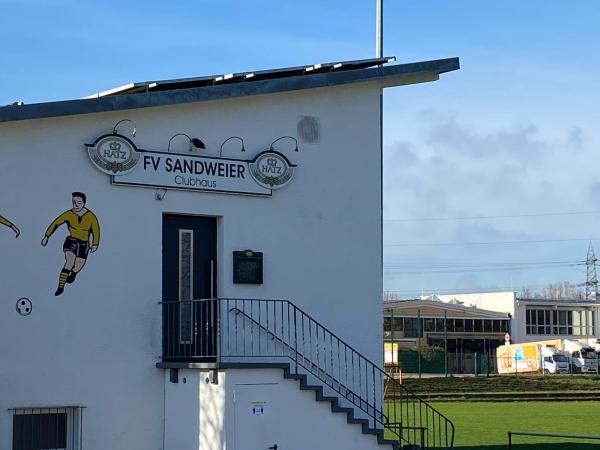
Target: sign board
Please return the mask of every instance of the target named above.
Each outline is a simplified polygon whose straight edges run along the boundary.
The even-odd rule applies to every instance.
[[[398,343],[384,342],[384,363],[388,365],[398,365],[398,349],[399,351]]]
[[[251,405],[251,414],[254,416],[261,416],[265,415],[267,407],[267,402],[265,401],[253,401]]]
[[[284,187],[292,180],[295,167],[284,155],[274,150],[268,150],[260,153],[252,160],[245,160],[177,153],[151,151],[136,148],[133,142],[125,136],[114,134],[100,136],[93,144],[86,144],[88,155],[91,161],[98,170],[111,176],[111,181],[114,185],[137,186],[172,189],[268,196],[272,196],[272,190]]]

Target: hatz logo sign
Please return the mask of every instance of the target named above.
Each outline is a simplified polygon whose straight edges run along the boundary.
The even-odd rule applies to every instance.
[[[250,165],[250,171],[255,181],[260,185],[266,188],[273,189],[278,189],[287,185],[291,181],[296,166],[291,164],[287,158],[282,154],[273,150],[269,150],[259,154]]]
[[[116,185],[226,193],[265,196],[271,196],[273,190],[284,187],[291,181],[296,165],[291,164],[283,154],[271,149],[261,152],[252,160],[247,160],[201,155],[194,153],[174,153],[167,151],[154,151],[137,148],[133,142],[124,136],[116,134],[108,134],[100,137],[92,144],[85,144],[87,153],[95,168],[111,177],[111,184]]]
[[[114,134],[99,137],[94,144],[86,144],[89,158],[98,170],[110,175],[124,175],[134,170],[138,164],[140,155],[136,150],[134,144],[125,137]]]

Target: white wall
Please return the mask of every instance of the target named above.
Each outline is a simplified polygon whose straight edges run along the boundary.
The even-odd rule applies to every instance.
[[[363,450],[389,448],[378,445],[376,436],[362,434],[360,425],[346,423],[346,413],[332,413],[330,402],[316,402],[314,391],[301,391],[299,382],[284,379],[280,369],[258,369],[254,370],[226,370],[224,378],[226,395],[225,396],[225,437],[228,449],[233,449],[232,445],[236,428],[233,420],[240,420],[240,415],[234,418],[234,391],[244,384],[272,384],[271,394],[276,395],[279,404],[290,405],[288,410],[279,409],[270,404],[267,397],[267,414],[277,417],[277,429],[274,438],[283,442],[277,442],[280,447],[291,450],[327,449]],[[207,446],[202,450],[223,450],[218,446]],[[246,406],[237,404],[238,412]],[[217,398],[221,399],[221,391],[217,391]],[[236,442],[236,450],[243,448]],[[258,393],[256,400],[263,400]],[[240,402],[238,394],[237,402]]]
[[[514,314],[516,296],[515,292],[510,291],[508,292],[470,293],[464,294],[457,294],[435,295],[444,302],[448,302],[454,299],[456,299],[463,302],[464,306],[476,306],[477,308],[506,313]]]
[[[170,371],[164,370],[164,449],[198,449],[200,444],[200,417],[201,402],[200,389],[204,381],[202,374],[197,370],[183,370],[179,371],[178,383],[170,382]]]
[[[0,448],[10,448],[10,422],[6,409],[14,406],[80,404],[85,406],[84,441],[86,450],[112,448],[161,449],[163,438],[164,381],[162,371],[154,367],[160,354],[161,240],[162,213],[168,212],[221,216],[218,288],[220,297],[288,298],[375,361],[381,360],[380,300],[382,296],[380,199],[379,88],[373,83],[186,105],[0,124],[0,214],[15,222],[23,233],[17,240],[6,227],[0,227],[0,247],[3,257],[0,296]],[[137,123],[138,135],[134,140],[139,149],[166,150],[169,138],[179,131],[202,138],[210,149],[205,153],[216,155],[222,141],[232,135],[244,136],[248,158],[267,148],[275,138],[296,133],[296,123],[300,115],[318,116],[321,124],[320,144],[300,144],[300,152],[284,151],[298,167],[293,183],[268,198],[192,192],[169,191],[164,201],[155,201],[153,189],[110,186],[109,179],[90,164],[83,145],[110,131],[117,121],[126,117]],[[39,245],[48,224],[60,213],[70,208],[71,192],[78,190],[88,194],[88,206],[99,218],[102,237],[99,250],[89,256],[87,266],[61,297],[53,296],[63,259],[64,227],[58,230],[45,248]],[[231,284],[232,251],[249,248],[265,252],[264,286],[244,286]],[[22,296],[33,300],[33,314],[24,318],[15,313],[15,301]],[[184,139],[174,141],[172,150],[183,151]],[[243,155],[229,149],[227,156]]]
[[[236,421],[245,420],[262,420],[247,417],[246,410],[250,407],[241,401],[240,389],[259,385],[254,400],[266,400],[268,426],[274,421],[273,438],[282,449],[301,450],[312,448],[341,448],[349,450],[363,450],[389,448],[378,446],[376,436],[362,434],[360,425],[347,424],[345,413],[332,413],[328,402],[316,402],[314,391],[300,391],[298,381],[286,380],[281,369],[229,369],[218,372],[218,383],[213,385],[211,371],[183,369],[179,371],[179,383],[171,383],[165,370],[165,387],[167,392],[165,449],[170,450],[237,450],[243,445],[235,431],[240,428]],[[271,397],[264,398],[260,390],[261,385],[267,385]]]

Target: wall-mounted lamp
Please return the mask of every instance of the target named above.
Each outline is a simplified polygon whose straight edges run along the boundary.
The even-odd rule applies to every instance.
[[[170,147],[172,140],[176,137],[180,136],[184,136],[188,138],[189,142],[189,151],[192,151],[193,148],[206,149],[206,147],[202,140],[198,138],[192,138],[188,135],[184,133],[177,133],[170,138],[168,145],[168,150],[166,151],[170,152]]]
[[[291,136],[283,136],[281,137],[280,137],[271,143],[270,148],[271,151],[275,150],[274,149],[274,144],[279,141],[285,139],[292,139],[295,143],[295,152],[297,152],[299,151],[298,147],[298,143],[297,139]]]
[[[232,136],[223,141],[223,142],[220,147],[220,157],[222,157],[222,150],[225,143],[232,139],[238,139],[241,143],[241,152],[245,152],[244,141],[241,137],[236,136]]]
[[[133,124],[133,128],[131,136],[134,137],[136,136],[137,129],[135,124],[129,119],[122,119],[115,124],[113,128],[113,134],[117,134],[117,128],[121,123],[128,122],[132,124]]]
[[[162,201],[165,197],[167,193],[167,189],[165,188],[157,188],[155,191],[155,200]]]

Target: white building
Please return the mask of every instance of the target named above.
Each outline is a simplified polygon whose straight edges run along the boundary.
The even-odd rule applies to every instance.
[[[384,426],[402,444],[419,442],[420,428],[436,422],[438,429],[423,431],[429,447],[452,445],[452,425],[425,404],[420,416],[400,418],[382,410],[381,329],[382,266],[381,88],[437,80],[441,73],[458,69],[458,59],[391,65],[383,59],[345,62],[250,73],[131,84],[83,99],[0,108],[1,193],[0,247],[3,253],[0,388],[0,449],[138,450],[287,449],[325,448],[364,449],[380,448]],[[419,402],[408,395],[403,401]]]
[[[514,291],[502,292],[434,295],[442,302],[449,302],[511,314],[510,333],[512,342],[518,343],[560,338],[579,340],[586,342],[600,337],[600,303],[596,301],[580,300],[530,298],[518,298]]]

